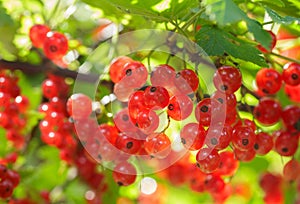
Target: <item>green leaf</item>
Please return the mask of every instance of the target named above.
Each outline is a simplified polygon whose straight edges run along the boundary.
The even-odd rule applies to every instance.
[[[263,29],[259,22],[249,18],[232,0],[206,0],[204,4],[205,4],[206,8],[206,13],[209,17],[210,20],[213,20],[217,22],[218,26],[223,27],[227,25],[236,23],[241,21],[245,21],[248,27],[249,31],[250,32],[254,34],[255,40],[265,47],[269,47],[269,46],[271,42],[271,38],[269,34]]]
[[[206,8],[206,13],[209,15],[211,20],[213,20],[217,22],[219,26],[223,26],[241,21],[241,20],[245,19],[246,15],[232,0],[206,0],[204,4],[205,4]]]
[[[123,1],[117,0],[104,0],[100,1],[88,0],[82,0],[86,3],[104,10],[105,7],[114,13],[119,13],[119,11],[122,11],[123,13],[141,15],[145,17],[159,21],[164,21],[168,22],[170,20],[167,18],[163,17],[160,13],[151,8],[157,4],[158,3],[162,1],[160,0],[146,1],[138,0],[134,2],[137,2],[133,4],[131,0],[121,0]]]
[[[273,10],[267,7],[266,6],[266,10],[274,22],[282,24],[291,24],[295,22],[295,21],[299,21],[300,23],[300,18],[299,18],[288,16],[283,17],[281,16]]]
[[[260,2],[262,6],[268,7],[281,14],[281,15],[297,17],[299,18],[300,16],[300,2],[297,0],[280,0],[280,3],[274,3],[278,1],[279,0],[272,1],[264,0]]]
[[[281,7],[285,7],[285,3],[281,0],[271,0],[273,1],[267,0],[252,0],[252,2],[259,3],[260,3],[264,5],[273,5],[283,8]]]
[[[11,17],[7,14],[5,9],[3,7],[1,1],[0,4],[0,51],[0,58],[3,58],[7,60],[13,60],[15,59],[15,55],[17,52],[17,50],[14,44],[13,45],[13,41],[16,31],[16,27],[15,23]]]
[[[206,53],[210,56],[221,56],[225,54],[225,53],[230,55],[236,58],[251,62],[258,65],[263,66],[267,66],[267,64],[262,56],[260,56],[261,53],[251,44],[236,37],[220,29],[208,26],[203,26],[200,30],[196,35],[196,39],[199,46],[203,48]]]

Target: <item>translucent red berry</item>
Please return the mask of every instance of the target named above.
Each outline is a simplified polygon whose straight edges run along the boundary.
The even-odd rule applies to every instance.
[[[213,80],[216,89],[227,94],[231,94],[238,90],[240,88],[242,81],[242,76],[240,72],[237,68],[229,66],[223,66],[219,68],[218,68],[214,75]]]
[[[234,147],[242,151],[246,151],[252,149],[254,145],[256,137],[255,133],[254,132],[250,127],[246,126],[237,126],[237,127],[233,129],[232,138],[232,143]]]
[[[169,138],[166,134],[162,133],[160,133],[159,134],[151,135],[150,135],[149,139],[148,137],[144,143],[144,147],[147,153],[153,157],[160,159],[166,158],[169,154],[171,150],[171,142]]]
[[[291,159],[291,160],[287,162],[284,166],[283,171],[283,176],[285,180],[290,181],[296,181],[297,178],[300,178],[300,165],[299,161],[298,161],[295,159]]]
[[[109,68],[109,72],[111,80],[115,83],[119,82],[123,77],[123,70],[125,66],[126,65],[134,60],[126,56],[121,56],[119,57],[114,59],[111,63]]]
[[[154,69],[151,73],[151,78],[150,76],[151,84],[154,86],[161,86],[167,88],[167,89],[173,87],[174,85],[174,81],[176,73],[174,68],[166,64],[155,66]]]
[[[34,46],[38,48],[42,48],[47,34],[50,30],[51,29],[47,26],[42,24],[36,24],[30,28],[29,35],[31,41],[33,45]]]
[[[274,69],[272,68],[263,68],[259,70],[256,75],[256,82],[258,89],[262,91],[265,94],[273,94],[277,93],[280,89],[282,84],[282,78],[280,73]]]
[[[192,151],[198,150],[203,146],[205,138],[206,132],[204,128],[200,125],[197,123],[187,123],[182,129],[180,133],[181,141],[185,148],[186,148]]]
[[[281,115],[284,123],[287,128],[287,129],[291,130],[295,130],[300,131],[300,107],[293,105],[287,105],[283,110]]]
[[[169,94],[167,90],[163,87],[159,86],[150,86],[146,88],[144,92],[144,103],[147,108],[162,108],[166,107],[169,103]]]
[[[141,141],[131,137],[130,134],[120,133],[118,137],[116,139],[115,146],[122,151],[129,154],[135,154],[140,150],[142,143]]]
[[[279,120],[281,117],[281,106],[279,102],[271,98],[263,98],[261,99],[260,99],[259,103],[254,109],[253,114],[256,120],[262,124],[267,125],[272,125],[279,121]]]
[[[185,94],[190,94],[196,91],[199,85],[199,79],[198,77],[194,71],[190,69],[183,69],[176,74],[174,81],[174,83],[178,93]]]
[[[134,183],[136,179],[136,176],[137,172],[135,167],[131,164],[127,162],[121,162],[114,167],[113,172],[113,178],[116,183],[120,186],[126,186],[130,185]]]
[[[294,63],[289,63],[285,65],[284,68],[282,75],[282,77],[285,83],[292,86],[296,86],[300,84],[300,64]]]
[[[276,134],[275,139],[274,147],[277,152],[282,156],[293,156],[296,152],[298,148],[298,144],[299,136],[298,134],[294,134],[286,131],[280,131],[277,136],[276,132],[272,134]]]
[[[169,116],[173,119],[178,121],[186,119],[192,112],[193,108],[193,103],[191,99],[186,95],[182,95],[184,94],[180,95],[175,95],[171,97],[169,103],[167,112]]]
[[[46,39],[44,41],[43,48],[45,56],[52,60],[60,59],[61,58],[65,55],[67,54],[68,48],[68,41],[65,35],[61,33],[57,32],[48,32],[47,35]]]
[[[256,138],[254,146],[254,151],[255,149],[256,154],[263,155],[264,155],[271,151],[274,145],[273,140],[273,138],[268,134],[263,132],[259,132],[261,133],[256,134]]]
[[[67,104],[67,110],[71,117],[75,120],[85,119],[89,117],[92,112],[92,100],[86,95],[81,93],[78,93],[71,95],[68,100],[66,106]]]
[[[219,167],[220,163],[220,156],[216,150],[209,148],[203,148],[199,150],[196,156],[197,165],[203,173],[210,173],[214,171]]]

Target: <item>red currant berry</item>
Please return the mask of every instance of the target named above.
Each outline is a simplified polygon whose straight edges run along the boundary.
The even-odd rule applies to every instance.
[[[195,116],[197,120],[201,125],[205,126],[209,126],[212,121],[215,122],[219,121],[217,120],[222,120],[222,117],[218,117],[221,116],[218,114],[223,113],[221,109],[221,105],[217,100],[209,98],[204,98],[203,100],[198,103],[195,109]],[[224,119],[225,117],[225,112],[224,114]]]
[[[92,101],[88,96],[81,93],[78,93],[71,95],[67,102],[67,110],[70,116],[75,120],[85,119],[89,117],[92,112]]]
[[[289,105],[284,108],[281,115],[284,123],[287,128],[287,129],[291,130],[295,130],[300,131],[300,108],[297,106],[293,105]]]
[[[256,153],[252,147],[251,149],[244,151],[236,148],[235,150],[234,148],[234,153],[237,160],[244,162],[248,162],[253,160],[255,157]]]
[[[218,149],[216,150],[220,150],[224,149],[229,146],[230,142],[232,139],[232,129],[230,126],[226,126],[226,124],[222,129],[222,126],[210,126],[207,131],[206,139],[205,143],[208,147]]]
[[[46,39],[44,41],[43,48],[45,56],[52,60],[56,60],[61,58],[65,55],[67,54],[68,48],[68,41],[65,35],[57,32],[48,32],[47,35]]]
[[[148,137],[144,143],[144,148],[148,154],[155,158],[162,159],[166,158],[170,153],[171,151],[171,142],[169,138],[166,134],[162,133],[158,133],[160,134],[151,135]]]
[[[190,69],[183,69],[176,74],[174,82],[176,88],[179,93],[184,94],[190,94],[196,91],[199,85],[199,81],[198,77],[194,71]]]
[[[259,70],[256,75],[256,82],[258,89],[262,91],[265,94],[273,94],[277,93],[280,89],[282,84],[282,81],[281,74],[274,69],[272,68],[263,68]]]
[[[31,41],[33,45],[34,46],[38,48],[42,48],[43,46],[43,44],[46,38],[47,33],[51,30],[50,29],[48,26],[40,24],[36,24],[30,28],[29,35]]]
[[[150,79],[153,86],[159,86],[164,87],[168,89],[174,86],[174,81],[176,73],[173,67],[169,66],[170,65],[162,64],[164,65],[159,65],[154,68],[154,71],[152,71]]]
[[[274,147],[275,147],[275,150],[282,156],[293,156],[296,152],[298,148],[298,143],[299,135],[295,135],[289,132],[284,132],[282,131],[278,133],[278,136],[275,134],[277,134],[276,132],[272,134],[274,134],[276,135]]]
[[[192,151],[198,150],[203,146],[206,134],[205,128],[197,123],[187,123],[182,129],[180,133],[181,141],[185,148]]]
[[[130,185],[134,183],[136,179],[136,173],[137,175],[136,169],[133,165],[127,162],[121,162],[114,167],[113,172],[113,178],[116,183],[120,186],[126,186]]]
[[[201,171],[205,173],[210,173],[214,171],[219,167],[220,163],[220,156],[216,150],[209,148],[203,148],[199,150],[196,156],[197,164]]]
[[[285,83],[292,86],[296,86],[300,84],[300,64],[294,63],[289,63],[285,65],[284,68],[282,75],[282,77]]]
[[[212,98],[217,100],[226,107],[226,111],[229,112],[230,112],[237,107],[236,106],[237,103],[235,94],[224,94],[223,92],[217,91],[212,95]]]
[[[283,175],[285,180],[290,181],[296,181],[297,178],[300,178],[300,165],[299,161],[295,160],[296,159],[291,159],[290,161],[285,164],[283,171]]]
[[[121,133],[120,133],[116,140],[115,145],[117,148],[126,153],[131,154],[135,154],[140,150],[142,143],[141,141],[130,137],[129,134]]]
[[[239,126],[233,129],[232,139],[232,143],[234,147],[242,151],[246,151],[252,149],[254,145],[256,137],[255,133],[254,132],[250,127],[246,126]]]
[[[239,164],[239,163],[236,159],[234,153],[230,151],[225,151],[220,153],[220,163],[218,168],[216,172],[215,173],[222,176],[233,176],[236,172],[238,168]]]
[[[146,134],[150,134],[152,133],[158,128],[159,124],[159,118],[157,114],[152,110],[143,109],[145,110],[141,110],[141,111],[137,116],[136,123],[139,128]]]
[[[262,174],[260,178],[259,183],[260,187],[268,194],[268,193],[272,193],[274,190],[274,188],[280,188],[282,184],[282,177],[278,175],[273,174],[268,172]]]
[[[273,138],[268,134],[263,132],[259,132],[261,133],[256,134],[256,138],[254,146],[254,151],[255,149],[256,154],[263,155],[264,155],[271,151],[273,147]]]
[[[240,72],[237,68],[229,66],[225,66],[218,68],[218,69],[215,73],[214,78],[213,76],[213,81],[216,88],[218,90],[227,94],[231,94],[238,90],[240,88],[242,81],[242,76]]]
[[[144,92],[144,103],[146,107],[151,109],[154,108],[165,108],[169,103],[169,95],[168,91],[164,88],[159,86],[150,86],[146,88]]]
[[[254,109],[253,114],[257,121],[265,125],[272,125],[278,122],[281,117],[281,107],[280,103],[273,99],[269,98],[264,98],[260,99],[259,103]]]
[[[175,95],[171,97],[169,103],[167,113],[171,118],[178,121],[186,119],[192,112],[193,108],[193,103],[191,99],[188,96],[184,95]]]
[[[143,110],[147,110],[144,103],[144,92],[142,91],[136,91],[129,97],[128,104],[128,109],[130,117],[131,118],[133,122],[135,122],[138,114],[139,114],[139,112]]]
[[[117,128],[120,132],[133,132],[137,130],[138,129],[134,123],[132,121],[129,115],[129,113],[128,108],[124,108],[115,115],[114,119],[114,123]]]
[[[119,133],[117,128],[115,126],[109,125],[104,123],[104,124],[99,125],[99,130],[100,134],[106,138],[110,143],[114,145],[115,143]]]
[[[143,63],[136,61],[132,61],[134,62],[127,63],[124,67],[122,71],[122,80],[121,78],[122,83],[125,83],[128,88],[139,88],[144,85],[146,81],[148,76],[148,72],[146,68]]]
[[[0,185],[0,197],[3,198],[8,198],[12,195],[14,187],[13,188],[13,183],[9,180],[7,179],[3,179],[5,180],[1,180]]]
[[[115,83],[119,82],[123,77],[123,70],[126,64],[130,63],[134,61],[130,58],[126,56],[121,56],[119,57],[114,59],[111,63],[109,68],[109,72],[111,80]]]

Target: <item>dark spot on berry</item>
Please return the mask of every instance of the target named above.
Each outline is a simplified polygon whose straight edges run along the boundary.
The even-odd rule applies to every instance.
[[[299,131],[300,131],[300,120],[299,120],[293,125],[296,130]]]
[[[168,109],[172,111],[174,109],[174,105],[173,104],[169,104]]]
[[[186,140],[183,138],[181,138],[181,140],[182,144],[186,144]]]
[[[298,79],[298,75],[294,73],[294,74],[291,75],[291,77],[293,80],[297,80]]]
[[[218,140],[215,138],[213,138],[210,140],[212,145],[217,145],[218,144]]]
[[[49,48],[51,52],[57,52],[58,50],[59,49],[55,46],[53,45],[52,44]]]
[[[263,91],[266,95],[267,94],[270,92],[266,89],[262,89],[262,93]]]
[[[209,108],[205,105],[203,106],[199,109],[203,112],[207,112]]]
[[[126,145],[127,150],[128,149],[131,149],[133,146],[133,142],[128,142]]]
[[[131,69],[127,69],[125,73],[127,77],[128,76],[131,76],[132,74],[132,70]]]
[[[249,140],[247,139],[242,139],[242,144],[245,146],[249,144]]]
[[[128,115],[123,115],[122,118],[123,121],[128,121],[129,119]]]
[[[155,87],[151,87],[150,90],[150,92],[155,92],[157,88]]]
[[[102,158],[101,154],[98,154],[97,157],[98,159],[102,160]]]
[[[228,86],[227,85],[223,85],[219,88],[224,91],[228,90]]]
[[[224,102],[225,101],[221,98],[216,99],[221,103],[223,104]]]
[[[259,149],[259,145],[257,143],[254,145],[254,149],[257,150]]]
[[[288,149],[289,148],[286,147],[282,148],[282,152],[286,153],[287,151],[288,153]]]
[[[196,166],[200,168],[200,164],[199,163],[195,164],[198,165]]]
[[[204,93],[203,98],[210,98],[210,95],[209,94],[205,94]]]
[[[120,186],[123,186],[123,183],[119,181],[119,182],[116,183]]]

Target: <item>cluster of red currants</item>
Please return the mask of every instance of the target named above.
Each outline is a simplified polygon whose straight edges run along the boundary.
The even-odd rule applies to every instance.
[[[78,145],[78,140],[74,136],[77,132],[80,136],[83,133],[78,133],[79,129],[75,131],[74,122],[78,123],[78,121],[87,120],[92,111],[91,100],[86,96],[82,94],[74,94],[69,97],[69,85],[66,84],[64,78],[49,74],[47,79],[45,79],[42,85],[42,89],[45,100],[40,106],[39,111],[45,114],[44,119],[40,121],[39,126],[41,133],[41,137],[42,141],[49,145],[57,147],[60,151],[60,157],[69,164],[77,167],[79,177],[93,189],[97,192],[97,199],[105,189],[104,180],[104,175],[96,171],[97,167],[96,163],[87,152],[82,150],[82,146]],[[80,131],[91,131],[90,126],[86,125]],[[73,106],[82,108],[83,112],[79,109],[72,109]],[[85,134],[90,134],[87,136],[92,137],[91,132]],[[90,110],[84,113],[88,109]]]
[[[6,70],[1,70],[0,73],[0,126],[6,130],[6,138],[13,143],[13,144],[17,149],[21,149],[24,145],[25,141],[25,137],[23,136],[25,129],[27,117],[26,114],[29,107],[29,101],[26,96],[21,94],[21,90],[18,84],[18,78],[13,72]]]
[[[20,177],[18,173],[12,170],[7,168],[7,166],[0,164],[0,198],[8,198],[12,195],[14,188],[16,188],[18,185],[20,181]]]
[[[274,125],[282,119],[285,128],[278,131],[273,132],[274,146],[275,150],[282,156],[293,156],[297,150],[298,146],[300,126],[300,108],[295,105],[289,105],[283,108],[281,105],[272,95],[276,94],[280,89],[282,85],[282,80],[286,85],[295,86],[300,85],[300,78],[298,79],[296,78],[300,77],[300,65],[295,63],[289,63],[284,69],[282,74],[275,70],[271,68],[264,68],[258,71],[256,78],[257,87],[264,95],[259,101],[258,105],[254,108],[253,114],[257,121],[262,125],[267,126]]]
[[[62,159],[68,162],[71,160],[67,155],[73,154],[77,146],[77,142],[73,136],[73,128],[72,124],[69,120],[68,114],[66,108],[66,102],[69,92],[69,85],[66,84],[64,78],[59,77],[54,75],[49,75],[48,78],[43,81],[42,86],[42,91],[45,98],[45,101],[40,105],[39,110],[40,112],[45,114],[45,117],[40,121],[39,126],[41,133],[41,137],[42,141],[49,145],[54,146],[60,149],[61,160]]]
[[[46,25],[40,24],[36,24],[30,28],[29,36],[32,43],[36,48],[42,48],[44,53],[46,57],[54,61],[59,61],[67,54],[69,46],[68,45],[68,40],[64,34],[55,31],[51,31],[51,29]]]

